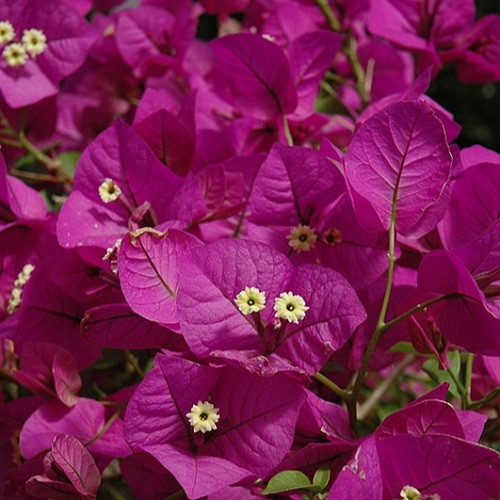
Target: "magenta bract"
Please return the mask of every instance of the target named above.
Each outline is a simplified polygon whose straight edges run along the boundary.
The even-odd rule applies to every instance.
[[[155,359],[155,367],[149,372],[130,401],[125,418],[125,432],[127,441],[135,451],[143,450],[148,452],[176,477],[191,499],[206,495],[253,474],[261,477],[277,465],[291,446],[295,424],[305,396],[302,387],[281,375],[270,378],[261,378],[227,367],[214,368],[200,365],[178,358],[158,354]],[[204,434],[195,433],[186,415],[194,404],[208,400],[217,408],[220,416],[215,429]]]
[[[433,204],[437,203],[443,192],[451,173],[452,157],[447,143],[442,124],[428,105],[421,101],[409,101],[390,105],[365,122],[353,138],[345,157],[345,171],[356,215],[361,226],[368,231],[388,230],[392,210],[394,210],[397,231],[404,235],[418,236],[426,233],[436,224],[437,220],[427,220],[423,227],[419,225],[420,220]],[[418,183],[413,179],[418,171]]]

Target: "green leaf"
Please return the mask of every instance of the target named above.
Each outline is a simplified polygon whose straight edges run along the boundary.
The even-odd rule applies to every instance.
[[[387,351],[390,353],[411,353],[417,355],[421,355],[421,353],[418,353],[414,348],[412,344],[408,342],[399,342],[394,345]]]
[[[313,479],[313,485],[318,488],[318,492],[324,490],[327,486],[330,479],[331,472],[329,466],[325,464],[318,469],[315,473]]]
[[[69,175],[73,178],[77,163],[80,158],[81,154],[79,151],[69,151],[59,154],[58,158],[61,163],[62,169]]]
[[[264,495],[269,495],[299,489],[309,489],[312,485],[310,481],[306,475],[299,471],[293,470],[287,470],[280,472],[270,479],[266,487],[262,493]]]
[[[458,398],[461,398],[460,393],[455,383],[446,370],[439,369],[439,365],[437,359],[434,357],[426,361],[423,366],[423,370],[435,381],[439,384],[446,382],[450,382],[450,387],[449,392]],[[460,355],[458,351],[453,351],[448,354],[448,358],[451,363],[451,369],[459,380],[460,368]]]

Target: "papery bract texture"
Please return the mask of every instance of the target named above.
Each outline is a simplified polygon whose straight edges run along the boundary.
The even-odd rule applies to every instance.
[[[373,436],[363,441],[355,453],[353,458],[342,468],[331,488],[328,499],[335,500],[348,500],[352,498],[369,498],[373,500],[382,500],[383,496],[382,480],[380,470],[380,465],[374,437]]]
[[[185,490],[189,498],[199,498],[253,474],[262,476],[281,461],[291,445],[296,421],[305,396],[303,389],[287,377],[259,378],[229,367],[214,368],[193,363],[183,359],[160,355],[155,357],[155,367],[146,376],[130,401],[125,420],[125,432],[127,441],[133,449],[147,451],[175,476]],[[204,435],[195,434],[186,415],[197,401],[210,401],[219,411],[220,418],[215,429]]]
[[[430,107],[424,101],[408,101],[390,105],[366,121],[356,133],[347,151],[345,158],[345,171],[357,218],[362,227],[368,231],[380,231],[389,228],[392,210],[394,212],[397,231],[405,236],[419,236],[425,234],[436,224],[437,220],[427,219],[425,225],[419,225],[420,220],[433,204],[437,203],[443,192],[451,173],[452,158],[446,139],[442,124]],[[414,231],[418,226],[418,232],[414,235]]]
[[[193,250],[181,265],[181,283],[178,296],[178,308],[181,330],[190,348],[200,357],[214,356],[237,360],[252,371],[272,372],[297,369],[312,374],[322,366],[332,352],[342,346],[365,317],[364,311],[354,291],[343,277],[335,271],[313,265],[300,266],[295,271],[286,257],[266,245],[250,241],[226,240]],[[277,322],[273,305],[276,298],[289,291],[302,297],[309,308],[304,319],[297,323]],[[254,287],[265,293],[266,305],[256,316],[244,315],[238,308],[235,301],[236,297],[246,287]]]
[[[407,485],[412,486],[427,495],[437,494],[444,498],[466,496],[470,498],[496,498],[500,493],[500,455],[494,450],[453,437],[437,435],[412,436],[401,434],[376,441],[384,485],[385,495],[389,498],[397,498],[403,487]]]
[[[291,113],[297,105],[297,96],[291,75],[289,63],[283,51],[275,44],[266,40],[259,35],[246,33],[241,33],[220,38],[211,43],[217,62],[214,69],[214,79],[221,92],[229,96],[236,108],[255,117],[272,120],[283,114]]]
[[[126,299],[132,310],[146,318],[164,325],[174,325],[178,323],[176,301],[179,283],[179,260],[184,252],[201,244],[196,238],[184,232],[175,229],[171,229],[161,232],[145,228],[130,233],[123,238],[120,248],[118,269],[121,287]]]
[[[46,38],[47,48],[33,60],[28,60],[24,65],[15,68],[7,66],[2,59],[0,81],[0,91],[10,107],[19,108],[38,102],[45,98],[56,94],[59,90],[58,84],[61,79],[74,72],[84,61],[91,46],[95,40],[94,35],[88,24],[78,13],[64,2],[53,0],[47,0],[41,4],[33,0],[21,0],[14,2],[3,0],[0,4],[0,20],[10,21],[20,38],[24,30],[34,29],[42,30]]]
[[[32,477],[26,482],[26,489],[29,494],[39,498],[66,498],[73,493],[83,499],[94,499],[101,483],[100,473],[91,455],[77,439],[67,434],[58,434],[54,439],[51,449],[44,461],[44,465],[46,474]]]
[[[58,222],[57,228],[59,243],[67,248],[86,245],[105,248],[110,247],[129,229],[129,219],[136,227],[156,225],[158,221],[168,219],[168,207],[171,196],[175,193],[182,181],[157,159],[141,137],[123,122],[118,121],[96,138],[83,153],[76,170],[73,191],[63,206]],[[106,179],[110,179],[122,190],[119,198],[106,204],[99,195],[99,188]]]
[[[484,295],[471,275],[459,258],[450,253],[443,250],[436,250],[425,257],[420,265],[418,273],[418,284],[419,290],[433,297],[448,296],[444,300],[432,305],[428,308],[435,319],[437,325],[441,332],[449,341],[474,353],[489,355],[498,355],[500,351],[500,337],[498,333],[500,326],[500,320],[488,304]]]
[[[42,451],[49,449],[55,436],[60,433],[70,434],[84,444],[93,455],[102,457],[111,458],[126,456],[131,452],[123,439],[123,422],[118,418],[106,429],[105,407],[97,401],[85,398],[79,398],[77,402],[71,409],[58,402],[45,402],[28,418],[21,432],[20,439],[21,452],[25,458],[32,458]]]

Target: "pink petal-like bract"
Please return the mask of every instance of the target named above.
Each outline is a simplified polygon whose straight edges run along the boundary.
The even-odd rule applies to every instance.
[[[416,237],[427,233],[438,222],[428,217],[424,225],[418,224],[425,213],[442,195],[451,173],[452,157],[447,143],[443,126],[429,105],[422,101],[404,101],[388,106],[365,122],[354,136],[345,156],[345,171],[358,222],[366,231],[376,231],[387,230],[390,225],[391,214],[394,210],[397,231],[403,235]]]

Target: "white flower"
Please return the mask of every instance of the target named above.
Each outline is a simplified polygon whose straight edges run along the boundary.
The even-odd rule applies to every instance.
[[[2,55],[4,59],[9,66],[14,67],[21,66],[25,64],[27,60],[27,54],[25,49],[22,44],[16,43],[12,43],[6,46],[3,50]]]
[[[245,287],[245,289],[238,293],[235,299],[235,302],[241,312],[245,315],[260,311],[265,308],[265,300],[266,302],[265,292],[260,292],[259,288],[253,287]]]
[[[420,500],[421,496],[419,490],[411,486],[408,485],[403,487],[400,493],[400,497],[405,500]]]
[[[9,21],[0,21],[0,44],[8,43],[8,42],[12,41],[15,37],[15,31],[12,25]]]
[[[303,251],[308,251],[313,248],[315,243],[317,239],[317,235],[315,231],[306,225],[299,224],[299,225],[291,229],[290,233],[287,237],[289,242],[289,246],[294,250],[299,253]]]
[[[40,54],[44,52],[47,48],[46,37],[42,30],[36,29],[23,30],[22,43],[26,51],[33,57],[35,57]]]
[[[219,421],[220,416],[218,413],[220,409],[213,407],[215,406],[207,401],[203,402],[200,399],[197,404],[193,405],[190,412],[186,414],[190,423],[193,427],[195,432],[201,431],[203,433],[217,429],[216,423]]]
[[[305,314],[309,307],[305,305],[304,299],[300,295],[295,295],[291,292],[281,293],[275,300],[274,310],[276,311],[275,317],[285,319],[290,322],[297,323],[305,317]]]
[[[100,197],[103,202],[107,203],[117,200],[121,193],[121,189],[111,178],[106,178],[104,182],[99,186],[98,190]]]
[[[7,314],[12,314],[20,305],[22,301],[22,294],[24,286],[30,278],[32,273],[35,268],[32,264],[26,264],[20,273],[18,273],[17,278],[14,282],[14,287],[11,292],[8,302],[6,310]]]

